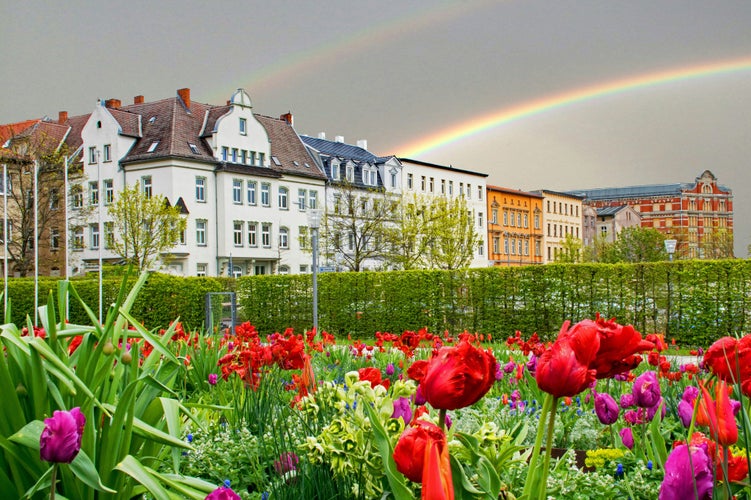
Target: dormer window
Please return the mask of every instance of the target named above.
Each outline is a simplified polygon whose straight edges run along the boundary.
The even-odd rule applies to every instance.
[[[348,164],[346,166],[346,177],[347,181],[352,182],[354,181],[354,165]]]
[[[336,161],[332,161],[331,164],[331,175],[333,180],[339,180],[340,178],[340,164]]]
[[[159,141],[156,141],[152,142],[147,151],[149,153],[153,153],[156,149],[159,143]]]
[[[241,135],[247,135],[247,119],[245,118],[240,118],[239,121],[239,131]]]
[[[192,153],[197,154],[199,154],[199,152],[196,145],[191,143],[188,143],[190,149]]]

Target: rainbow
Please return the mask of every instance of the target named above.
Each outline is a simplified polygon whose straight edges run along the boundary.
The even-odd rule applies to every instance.
[[[675,82],[740,72],[751,70],[751,58],[741,58],[727,61],[708,63],[644,74],[576,89],[551,96],[529,101],[462,122],[393,149],[398,156],[413,158],[472,136],[518,120],[585,101],[615,94],[634,91]]]

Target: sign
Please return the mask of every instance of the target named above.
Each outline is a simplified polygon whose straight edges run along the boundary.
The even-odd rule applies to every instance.
[[[668,239],[664,241],[665,249],[668,254],[672,254],[676,251],[677,240],[673,239]]]

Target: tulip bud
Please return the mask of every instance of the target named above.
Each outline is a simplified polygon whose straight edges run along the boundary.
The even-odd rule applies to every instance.
[[[126,352],[122,354],[121,358],[121,362],[126,365],[129,365],[132,361],[132,355],[129,353],[131,352]]]
[[[16,391],[17,395],[22,396],[26,396],[28,393],[26,388],[23,383],[19,382],[16,388]]]
[[[63,463],[71,463],[80,450],[86,418],[81,412],[80,408],[76,407],[69,411],[55,411],[52,418],[47,418],[44,422],[45,426],[40,436],[40,458],[45,461]]]
[[[106,341],[102,349],[103,354],[107,355],[108,356],[114,353],[114,348],[113,343],[109,340],[107,341]]]

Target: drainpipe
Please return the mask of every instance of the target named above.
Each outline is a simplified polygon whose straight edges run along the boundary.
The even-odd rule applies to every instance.
[[[218,195],[218,179],[217,170],[216,167],[214,171],[215,201],[215,235],[216,269],[216,276],[220,276],[220,257],[218,251],[219,230],[218,209],[219,198]]]

